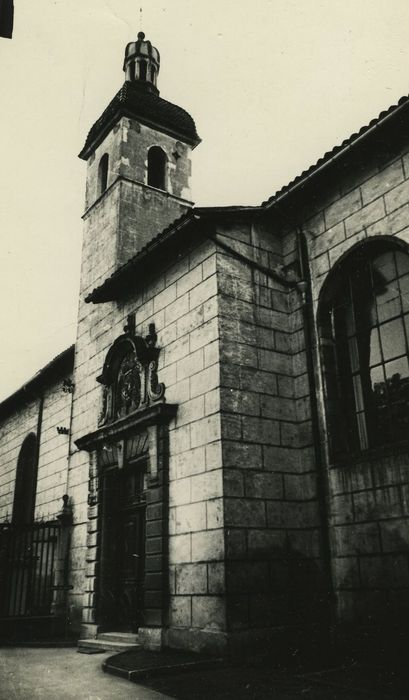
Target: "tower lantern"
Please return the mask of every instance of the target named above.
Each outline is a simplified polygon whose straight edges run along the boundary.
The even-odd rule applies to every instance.
[[[123,69],[125,73],[125,77],[126,81],[141,83],[148,90],[158,93],[156,85],[160,66],[160,55],[158,50],[152,45],[150,41],[146,40],[144,32],[138,32],[137,41],[128,43],[125,50],[125,56]]]

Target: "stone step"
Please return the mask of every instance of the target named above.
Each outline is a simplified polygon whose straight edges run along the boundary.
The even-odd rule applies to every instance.
[[[137,644],[139,640],[138,639],[138,634],[129,632],[100,632],[97,636],[97,640],[102,640],[120,642],[124,643]]]
[[[118,641],[102,639],[96,638],[98,639],[82,639],[78,641],[78,651],[80,652],[88,653],[87,650],[104,651],[112,651],[117,652],[126,651],[131,649],[135,650],[140,648],[140,645],[134,642],[124,641]]]

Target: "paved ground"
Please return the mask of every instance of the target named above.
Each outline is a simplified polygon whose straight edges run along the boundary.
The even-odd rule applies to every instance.
[[[101,668],[102,661],[113,653],[91,655],[79,654],[75,648],[52,649],[36,648],[0,648],[0,700],[112,700],[167,700],[168,696],[154,690],[133,684],[128,681],[105,674]]]
[[[142,685],[102,673],[101,662],[111,654],[84,655],[76,653],[76,649],[2,648],[0,652],[0,700],[168,700],[173,697],[179,700],[295,700],[299,698],[308,700],[409,700],[409,673],[406,678],[353,664],[322,672],[308,673],[279,673],[265,666],[259,668],[233,667],[179,673],[161,678],[151,678]]]

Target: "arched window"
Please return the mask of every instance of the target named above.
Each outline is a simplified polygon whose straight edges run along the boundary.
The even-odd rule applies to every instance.
[[[167,156],[161,147],[154,146],[149,149],[148,156],[148,185],[159,189],[166,190],[166,174]]]
[[[320,340],[331,456],[364,452],[370,449],[398,443],[409,439],[409,254],[395,243],[377,240],[369,242],[351,252],[334,270],[321,292],[319,316]]]
[[[98,168],[98,197],[106,190],[108,181],[108,174],[109,158],[108,154],[104,154],[101,158]]]
[[[18,459],[17,466],[12,519],[13,523],[24,524],[28,524],[33,520],[35,503],[37,474],[37,460],[38,454],[37,439],[35,434],[30,433],[25,439],[21,448]]]

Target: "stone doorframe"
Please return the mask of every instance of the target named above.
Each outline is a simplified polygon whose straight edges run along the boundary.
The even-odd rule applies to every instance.
[[[99,631],[98,608],[99,579],[101,558],[102,502],[102,480],[103,466],[97,455],[103,448],[116,449],[119,469],[124,463],[132,449],[132,460],[146,454],[147,466],[145,561],[144,588],[144,626],[139,628],[138,635],[141,643],[148,648],[158,648],[162,647],[163,631],[167,625],[168,603],[168,477],[169,452],[168,426],[171,419],[176,415],[177,405],[161,402],[140,409],[128,416],[83,437],[76,441],[78,448],[89,452],[89,480],[86,567],[86,586],[84,595],[82,636],[95,637]]]

